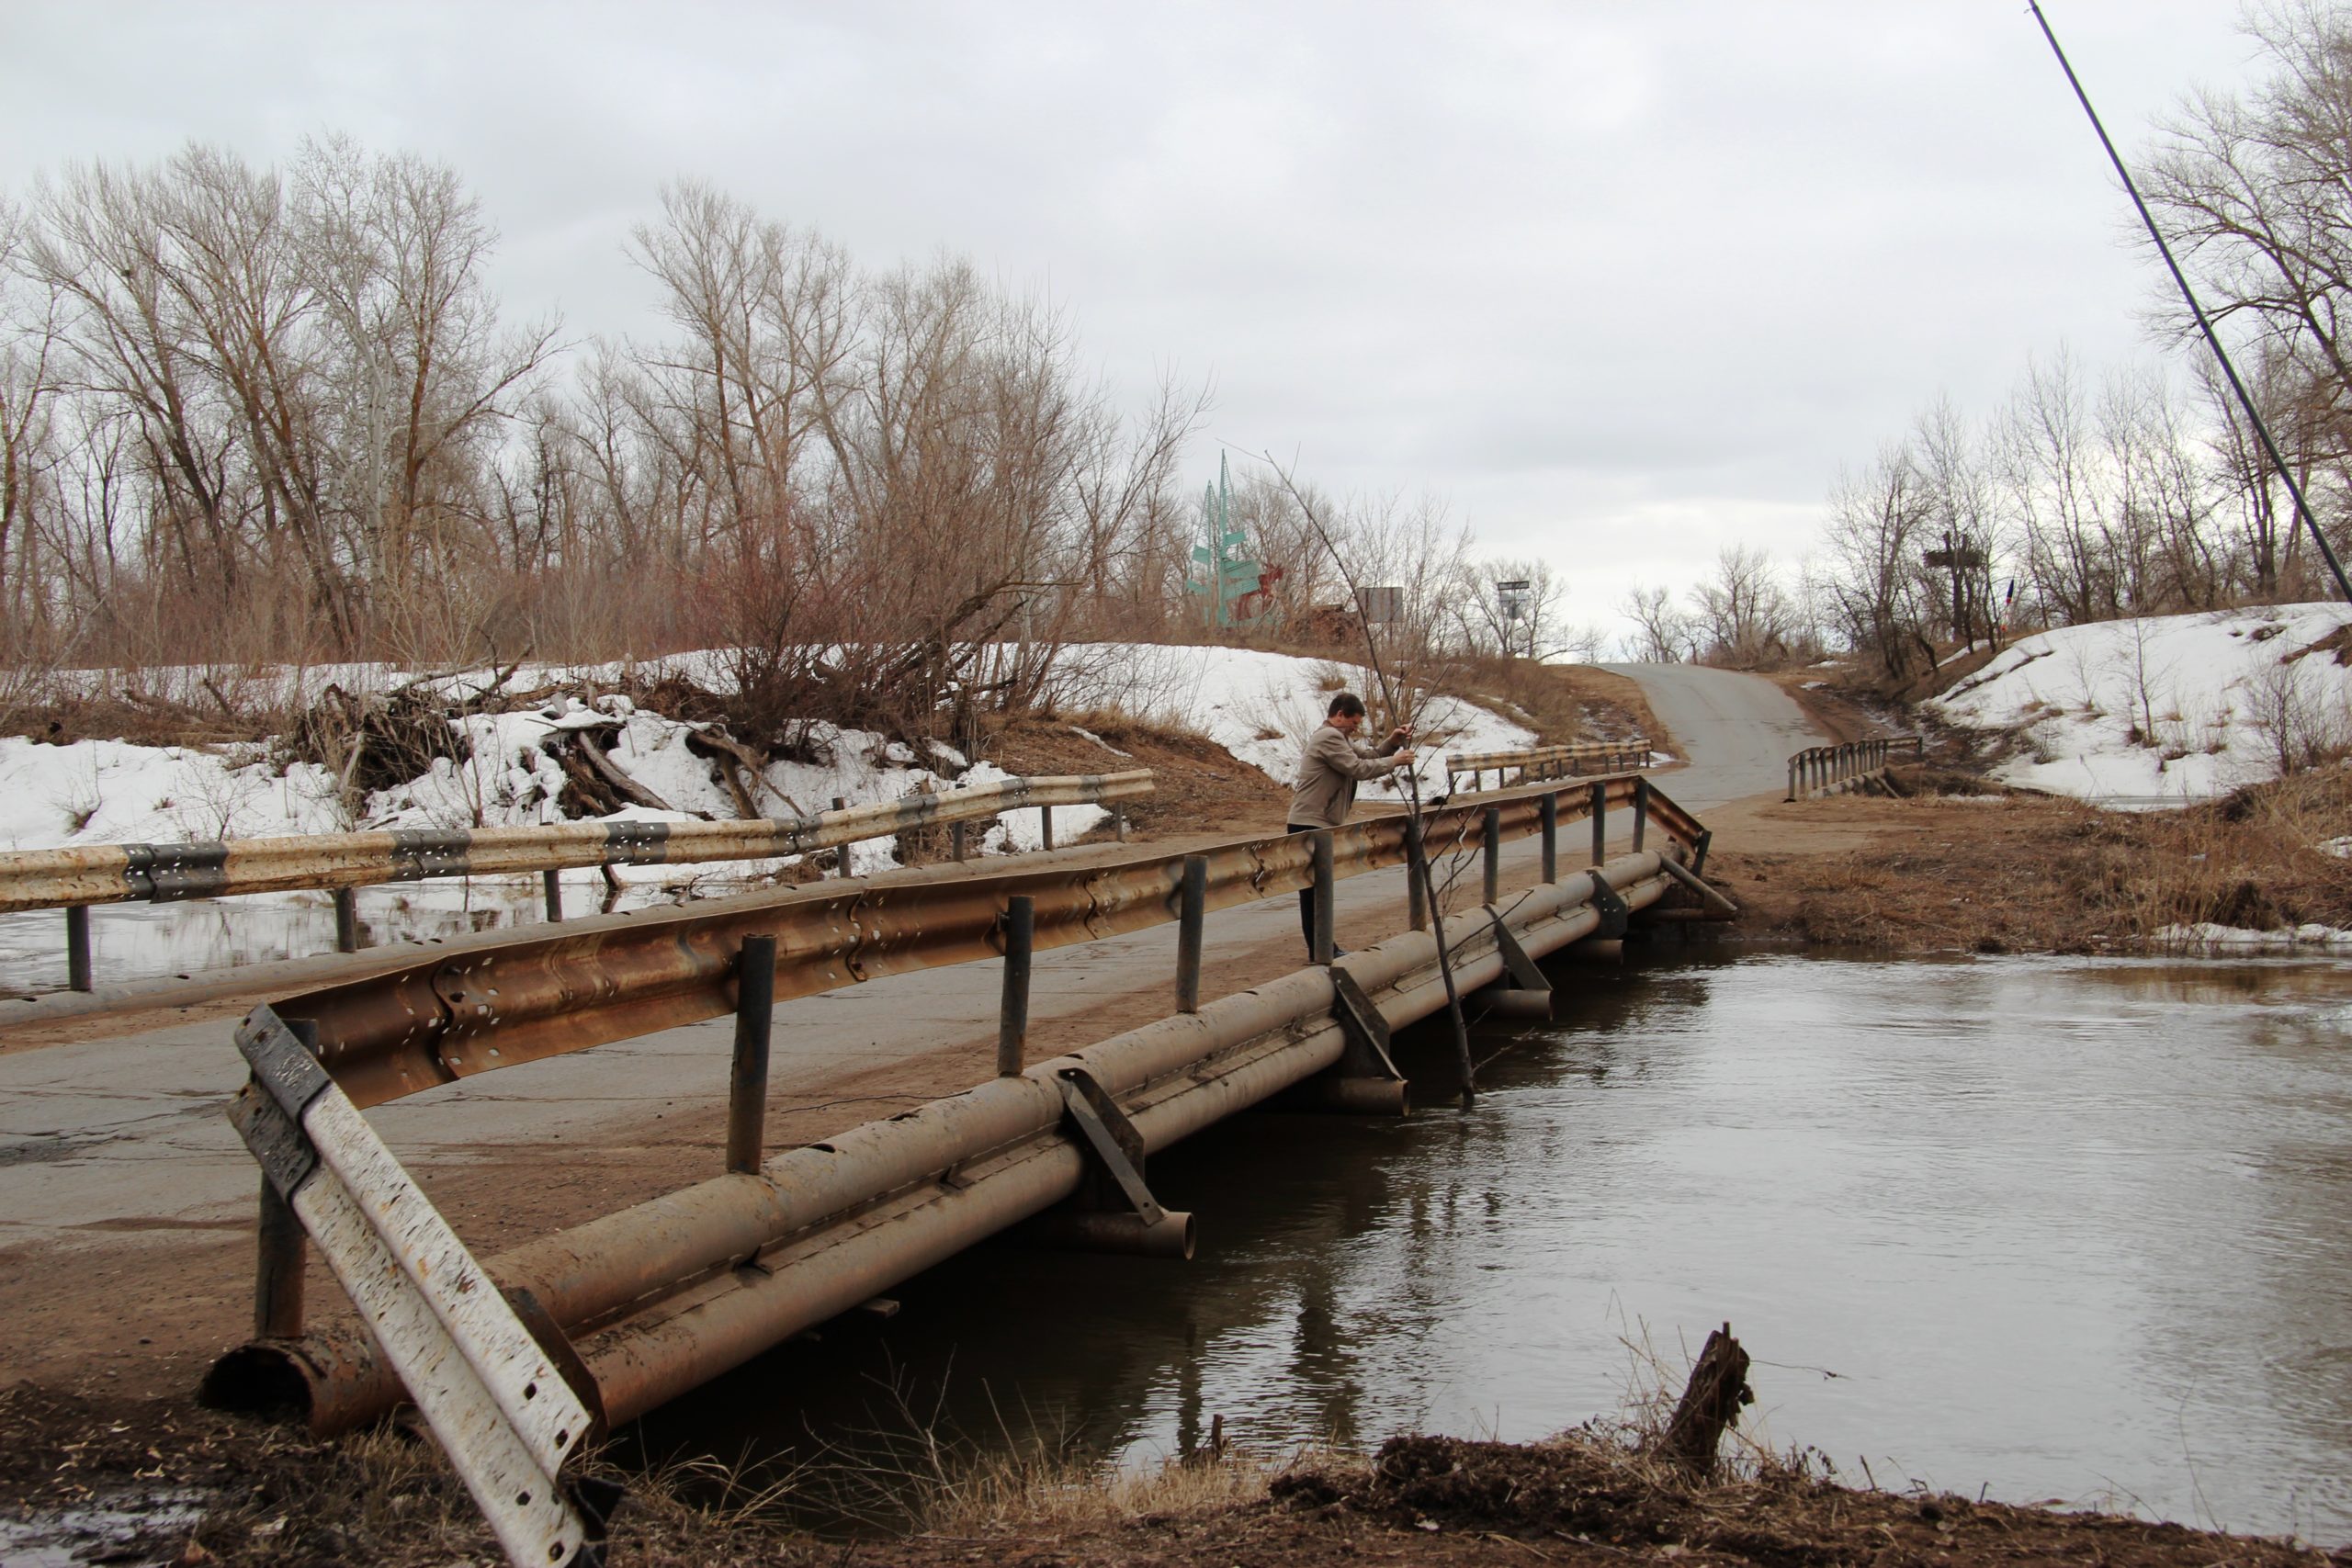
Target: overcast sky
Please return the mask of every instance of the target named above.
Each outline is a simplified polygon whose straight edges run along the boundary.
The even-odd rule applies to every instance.
[[[2021,0],[1194,5],[64,5],[0,0],[0,192],[74,159],[156,159],[194,137],[269,162],[322,130],[446,159],[479,191],[503,237],[494,281],[512,316],[560,308],[571,335],[652,331],[650,288],[622,253],[665,177],[695,175],[876,265],[952,250],[1067,307],[1109,383],[1138,405],[1162,369],[1214,379],[1217,405],[1191,467],[1212,475],[1218,446],[1281,455],[1334,490],[1429,491],[1474,525],[1485,553],[1545,556],[1567,576],[1571,619],[1605,622],[1633,581],[1687,584],[1723,543],[1750,539],[1792,560],[1807,547],[1830,481],[1942,391],[1974,413],[2003,398],[2030,355],[2069,344],[2096,367],[2147,352],[2141,322],[2156,278],[2128,243],[2130,212]],[[2185,90],[2242,81],[2249,53],[2232,0],[2048,0],[2045,9],[2127,154]]]

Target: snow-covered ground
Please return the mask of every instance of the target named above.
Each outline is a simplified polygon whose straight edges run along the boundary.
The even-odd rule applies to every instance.
[[[1195,730],[1283,784],[1291,783],[1304,741],[1325,717],[1332,694],[1350,689],[1378,707],[1379,682],[1361,665],[1235,648],[1099,645],[1076,650],[1073,706],[1115,706],[1129,713]],[[1476,705],[1448,697],[1422,703],[1416,715],[1415,771],[1426,794],[1442,792],[1446,752],[1512,750],[1534,744],[1535,732]],[[1395,799],[1402,793],[1402,774],[1364,784],[1358,793],[1363,800]]]
[[[85,739],[62,746],[0,736],[0,851],[131,842],[208,840],[390,828],[518,826],[560,821],[563,773],[550,750],[583,726],[619,725],[612,764],[673,810],[629,807],[609,819],[734,818],[737,807],[710,762],[686,745],[694,727],[606,694],[591,705],[576,697],[456,720],[468,754],[370,796],[347,816],[328,770],[310,762],[274,766],[270,743],[209,748]],[[1234,649],[1102,644],[1071,651],[1069,705],[1114,709],[1193,728],[1286,784],[1301,745],[1340,685],[1374,694],[1363,670],[1329,661]],[[124,980],[320,951],[333,944],[332,913],[324,895],[288,893],[182,905],[99,909],[95,927],[102,981]],[[774,762],[751,784],[759,810],[787,816],[893,799],[916,789],[977,785],[1007,777],[1002,769],[934,745],[927,756],[876,734],[817,727],[819,761]],[[536,919],[536,879],[481,878],[360,890],[360,917],[374,941],[526,923]],[[390,665],[340,665],[254,672],[237,682],[201,668],[140,671],[140,690],[199,695],[209,679],[232,700],[394,687],[413,677]],[[1498,750],[1532,743],[1533,733],[1473,705],[1440,700],[1421,713],[1419,771],[1424,780],[1442,780],[1442,749]],[[46,989],[62,984],[62,923],[51,913],[0,917],[0,987]],[[621,908],[768,875],[788,861],[619,868]],[[1035,851],[1043,841],[1039,811],[1005,811],[974,840],[981,854]],[[621,666],[518,669],[503,684],[511,692],[615,683]],[[634,673],[685,673],[707,686],[724,684],[725,660],[709,652],[674,656]],[[849,847],[851,872],[864,875],[897,863],[895,841],[885,839]],[[1057,837],[1067,843],[1106,815],[1100,807],[1056,807]],[[566,873],[567,897],[578,908],[605,897],[600,873]],[[481,692],[494,671],[438,677],[450,693]],[[119,679],[88,671],[64,678],[89,690]],[[1363,786],[1366,799],[1396,794],[1385,781]],[[1129,766],[1107,742],[1102,770]]]
[[[2060,628],[2021,639],[1929,705],[1946,722],[1968,728],[2019,733],[2023,747],[1995,775],[2008,784],[2127,806],[2152,806],[2212,797],[2278,774],[2279,750],[2324,749],[2352,739],[2352,668],[2338,662],[2334,647],[2314,647],[2352,625],[2352,608],[2330,603],[2109,622]]]

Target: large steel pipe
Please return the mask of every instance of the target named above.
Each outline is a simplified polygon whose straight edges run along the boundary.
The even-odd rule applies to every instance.
[[[1046,1210],[1078,1190],[1084,1157],[1060,1135],[1059,1070],[1080,1066],[1124,1104],[1148,1149],[1158,1149],[1314,1077],[1339,1062],[1344,1036],[1329,1017],[1335,995],[1328,971],[1311,967],[965,1092],[769,1159],[759,1175],[724,1176],[514,1249],[486,1265],[504,1288],[528,1288],[556,1324],[578,1335],[612,1419],[624,1420],[995,1232]],[[223,1359],[206,1385],[208,1400],[242,1408],[300,1407],[322,1436],[386,1413],[401,1395],[359,1330],[347,1325],[294,1340],[255,1343]],[[1444,1004],[1432,936],[1408,931],[1342,962],[1396,1025],[1430,1015]],[[1589,872],[1511,897],[1501,913],[1531,954],[1547,954],[1597,928]],[[1646,907],[1670,886],[1656,852],[1621,857],[1601,873],[1631,908]],[[1456,984],[1475,988],[1504,976],[1491,921],[1475,922],[1455,946]]]

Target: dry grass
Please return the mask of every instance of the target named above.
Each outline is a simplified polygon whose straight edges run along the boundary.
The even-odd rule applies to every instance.
[[[1963,804],[1924,793],[1936,783],[1928,774],[1902,774],[1921,796],[1898,804],[1848,798],[1815,803],[1823,816],[1864,812],[1893,817],[1909,829],[1866,848],[1824,856],[1725,854],[1718,863],[1757,927],[1818,943],[1894,951],[2079,952],[2161,948],[2168,928],[2205,923],[2279,931],[2305,923],[2352,928],[2352,864],[2315,847],[2352,829],[2352,770],[2331,768],[2244,790],[2222,802],[2175,812],[2122,813],[2047,797],[2012,795],[1994,804]]]

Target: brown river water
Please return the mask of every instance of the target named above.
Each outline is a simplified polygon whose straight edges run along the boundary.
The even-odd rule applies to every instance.
[[[2352,966],[2320,960],[2186,963],[2007,958],[1910,962],[1683,954],[1620,971],[1578,971],[1563,1021],[1478,1041],[1493,1057],[1475,1110],[1441,1105],[1401,1122],[1283,1115],[1238,1117],[1152,1162],[1158,1195],[1199,1215],[1200,1255],[1191,1263],[980,1249],[899,1289],[896,1318],[830,1325],[663,1411],[636,1434],[648,1456],[907,1455],[916,1429],[980,1446],[1043,1440],[1137,1463],[1191,1450],[1221,1416],[1228,1440],[1275,1452],[1317,1440],[1364,1446],[1409,1429],[1528,1439],[1621,1410],[1643,1381],[1627,1344],[1646,1344],[1677,1380],[1710,1328],[1727,1320],[1756,1359],[1748,1430],[1772,1446],[1816,1449],[1850,1482],[2119,1508],[2193,1524],[2352,1543]],[[1451,1086],[1440,1042],[1408,1037],[1405,1064],[1430,1102]]]

